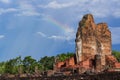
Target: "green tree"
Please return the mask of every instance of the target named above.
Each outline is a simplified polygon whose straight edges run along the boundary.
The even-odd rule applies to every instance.
[[[117,59],[120,63],[120,52],[118,51],[113,50],[112,53]]]
[[[53,69],[53,65],[55,60],[54,61],[54,56],[49,57],[47,56],[46,56],[42,58],[38,61],[42,66],[40,66],[44,69],[42,70],[48,70]]]
[[[56,56],[58,59],[58,61],[64,61],[69,58],[75,55],[73,54],[75,53],[71,53],[67,52],[69,53],[63,53]]]
[[[14,60],[10,59],[12,60],[7,61],[5,65],[5,73],[9,73],[12,74],[16,71],[12,70],[14,69]]]
[[[24,72],[27,73],[33,73],[35,68],[35,66],[37,63],[35,59],[34,59],[30,56],[26,56],[23,60]]]
[[[0,74],[4,74],[5,72],[5,65],[6,63],[5,62],[1,62],[0,65]]]
[[[13,59],[10,59],[10,60],[6,62],[5,67],[5,73],[16,74],[19,72],[19,68],[22,64],[21,56],[17,57]]]
[[[36,72],[49,70],[53,69],[53,64],[54,64],[56,59],[60,61],[64,61],[69,58],[75,55],[73,54],[75,53],[64,53],[60,54],[56,56],[49,56],[51,57],[46,56],[42,58],[38,61],[37,61],[30,56],[26,56],[22,61],[21,56],[19,56],[15,58],[9,60],[5,62],[1,62],[0,65],[0,74],[8,73],[12,74],[16,74],[20,73],[18,74],[25,73],[31,73]],[[113,50],[113,53],[117,58],[120,62],[120,57],[118,53],[119,52],[114,52]]]

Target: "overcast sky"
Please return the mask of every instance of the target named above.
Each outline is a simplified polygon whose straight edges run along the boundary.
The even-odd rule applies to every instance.
[[[8,60],[17,56],[22,56],[22,57],[30,55],[31,56],[36,59],[40,59],[41,57],[46,56],[56,55],[60,53],[67,52],[75,52],[75,35],[78,27],[78,23],[81,19],[83,15],[90,13],[94,15],[95,21],[97,23],[102,22],[106,22],[108,25],[112,33],[112,49],[120,51],[120,0],[69,0],[0,0],[0,61],[3,61]]]

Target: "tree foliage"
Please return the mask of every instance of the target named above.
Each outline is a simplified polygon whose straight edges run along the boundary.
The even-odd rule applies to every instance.
[[[22,64],[21,57],[20,56],[13,59],[11,59],[5,63],[5,71],[3,72],[7,73],[14,74],[18,73],[18,69],[21,64]]]
[[[73,54],[75,53],[71,53],[67,52],[69,53],[63,53],[59,54],[56,56],[46,56],[39,59],[38,61],[31,57],[32,56],[27,56],[22,59],[21,60],[21,56],[19,56],[15,58],[9,60],[5,62],[0,62],[0,74],[10,73],[11,74],[16,74],[27,73],[31,73],[31,74],[35,72],[37,71],[35,70],[39,71],[39,72],[53,69],[53,66],[56,60],[59,61],[64,61],[69,58],[75,55]],[[116,51],[113,50],[112,53],[117,59],[120,63],[120,52]]]
[[[25,73],[30,73],[34,72],[34,69],[36,64],[36,60],[34,59],[30,56],[26,56],[23,60],[23,64]]]
[[[113,50],[112,53],[117,59],[120,63],[120,52],[118,51]]]
[[[1,62],[0,65],[0,74],[6,73],[5,72],[5,65],[6,63],[5,62]]]
[[[75,55],[73,54],[75,53],[70,53],[68,52],[67,54],[65,53],[60,54],[55,57],[57,57],[59,61],[64,61],[69,58]]]
[[[40,65],[41,64],[44,71],[46,70],[50,70],[53,69],[53,65],[55,60],[54,56],[49,57],[47,56],[44,57],[39,60]]]

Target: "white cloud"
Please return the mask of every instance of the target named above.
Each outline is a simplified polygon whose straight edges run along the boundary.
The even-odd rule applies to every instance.
[[[54,35],[47,38],[50,38],[48,39],[60,40],[65,40],[65,36],[58,36]]]
[[[10,0],[0,0],[0,2],[6,3],[6,4],[10,3]]]
[[[48,4],[46,5],[40,5],[38,6],[44,8],[48,8],[59,9],[69,7],[75,5],[75,4],[71,2],[67,3],[58,3],[57,1],[53,1]]]
[[[40,14],[41,13],[37,12],[36,8],[34,8],[36,7],[26,1],[21,1],[18,9],[19,9],[19,14],[18,12],[17,16],[39,16]]]
[[[112,33],[112,44],[120,44],[120,35],[119,30],[120,32],[120,27],[110,27],[110,29]]]
[[[110,16],[119,17],[120,17],[120,0],[109,0],[111,1],[103,0],[77,0],[73,1],[75,0],[51,0],[50,2],[46,1],[47,4],[44,3],[39,5],[31,4],[36,1],[30,0],[32,1],[27,0],[23,0],[21,1],[17,1],[18,5],[17,3],[18,14],[16,15],[21,16],[38,16],[42,13],[45,14],[43,13],[47,14],[46,13],[50,15],[54,15],[53,16],[62,14],[66,16],[67,17],[72,16],[69,18],[73,18],[74,16],[74,19],[77,18],[82,15],[87,13],[91,13],[96,17],[101,17],[99,18],[104,17],[102,18]],[[0,2],[9,3],[13,0],[0,0]],[[57,9],[59,9],[59,12],[54,12],[56,11],[53,11]],[[42,11],[40,11],[41,8],[45,9]],[[111,13],[112,11],[112,15]],[[46,9],[47,8],[49,9]]]
[[[39,16],[40,14],[36,12],[24,11],[20,12],[22,13],[17,14],[17,16]]]
[[[43,37],[47,37],[46,34],[45,34],[42,32],[38,32],[36,33]]]
[[[59,36],[61,35],[53,35],[47,38],[55,40],[60,40],[65,41],[63,40],[69,41],[75,39],[75,36],[72,36],[76,34],[69,34],[71,35],[66,34],[64,35]]]
[[[76,39],[75,38],[75,30],[70,27],[67,27],[63,30],[65,30],[64,35],[53,35],[49,36],[45,34],[42,32],[38,32],[36,33],[45,38],[56,40],[66,41],[64,40],[68,41]]]
[[[5,36],[4,35],[0,35],[0,39],[4,38]]]
[[[65,40],[67,38],[64,36],[60,36],[56,35],[48,36],[44,33],[42,32],[37,32],[37,34],[45,38],[56,40]]]
[[[63,25],[64,27],[63,26],[64,30],[64,35],[53,35],[47,38],[50,38],[48,39],[61,40],[65,40],[69,41],[75,39],[75,31],[72,27],[65,25]],[[62,26],[61,25],[61,27],[62,27]]]
[[[1,8],[0,9],[0,14],[12,12],[16,12],[17,10],[18,9],[12,8],[5,9]]]
[[[41,11],[40,10],[41,7],[42,8],[44,8],[44,10],[42,11],[45,11],[47,14],[48,12],[48,14],[53,12],[54,14],[53,15],[58,13],[59,16],[59,12],[55,12],[55,14],[54,11],[54,10],[59,9],[61,10],[61,14],[68,16],[66,17],[71,16],[73,16],[71,17],[75,16],[75,18],[79,18],[77,17],[87,13],[91,13],[96,17],[107,17],[109,16],[120,17],[120,0],[109,0],[111,1],[103,0],[77,0],[73,1],[75,0],[51,0],[50,2],[46,1],[47,4],[43,3],[44,4],[37,5],[31,4],[36,1],[30,0],[32,1],[27,0],[23,0],[21,1],[17,1],[18,5],[17,3],[18,7],[17,5],[18,10],[19,10],[17,15],[22,16],[39,16]],[[0,0],[0,2],[7,3],[9,3],[13,0]],[[49,13],[49,9],[46,9],[47,8],[52,8],[51,9]],[[39,6],[40,8],[39,8],[36,6]],[[41,12],[43,13],[45,12],[43,12]],[[112,11],[112,15],[111,13]]]
[[[2,14],[10,12],[16,12],[15,15],[20,16],[37,16],[42,15],[38,12],[37,11],[34,5],[33,5],[29,3],[27,2],[29,1],[21,1],[17,3],[20,3],[18,4],[20,5],[15,8],[9,8],[3,9],[5,8],[0,8],[0,14]],[[4,0],[0,0],[0,1],[8,2],[6,1],[11,1],[9,0],[5,0],[5,1]]]
[[[77,17],[87,13],[91,13],[96,17],[102,18],[110,16],[119,17],[120,17],[120,1],[118,0],[109,0],[111,1],[103,0],[91,0],[93,1],[89,0],[74,0],[76,1],[71,0],[71,1],[69,0],[65,1],[67,0],[62,1],[64,0],[58,0],[56,1],[52,1],[47,4],[43,5],[39,5],[39,7],[44,8],[51,8],[51,13],[53,9],[53,13],[55,8],[56,11],[56,9],[60,9],[62,11],[61,14],[63,14],[67,16],[77,16],[74,18],[79,18]],[[112,15],[111,13],[112,11]]]
[[[56,40],[60,40],[65,41],[63,40],[69,41],[75,38],[70,36],[72,35],[62,35],[64,36],[57,35],[53,35],[48,37],[50,39]]]
[[[45,34],[41,32],[37,32],[37,34],[45,38],[56,40],[63,40],[61,41],[66,40],[68,40],[67,36],[63,35],[64,36],[56,35],[48,36]],[[70,39],[69,38],[69,40],[70,40]]]

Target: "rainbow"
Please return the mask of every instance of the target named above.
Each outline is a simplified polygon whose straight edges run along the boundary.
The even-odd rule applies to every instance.
[[[68,29],[69,31],[70,27],[59,22],[53,18],[49,16],[48,16],[44,18],[46,19],[45,20],[53,24],[61,29],[62,31],[67,32]]]

